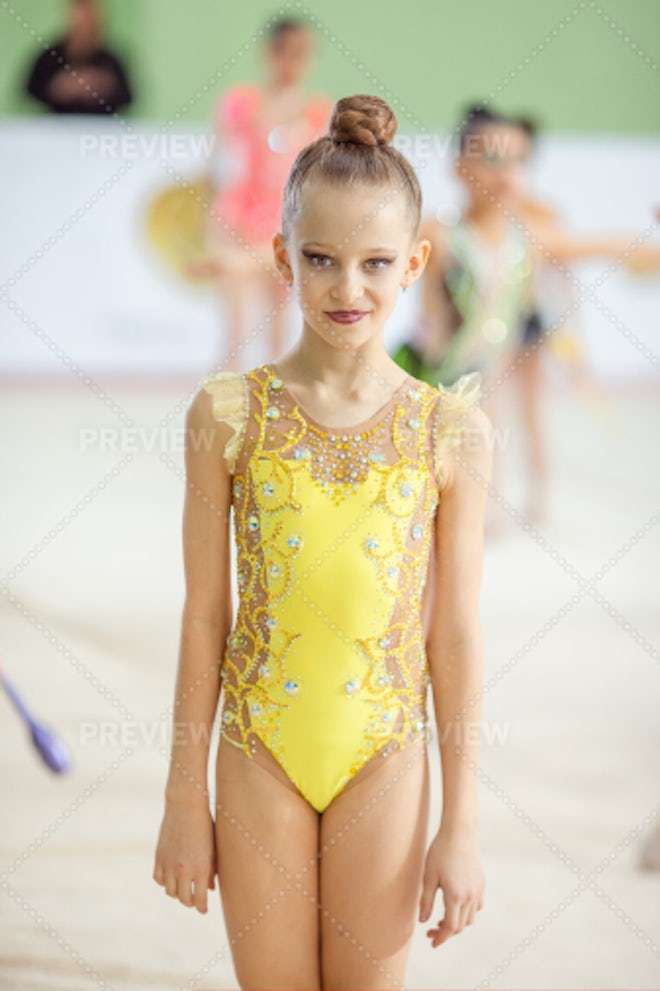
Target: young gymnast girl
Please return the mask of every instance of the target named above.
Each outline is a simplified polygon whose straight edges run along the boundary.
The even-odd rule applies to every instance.
[[[294,289],[304,317],[300,339],[280,360],[240,373],[226,370],[201,380],[186,416],[187,490],[183,521],[186,584],[170,769],[153,876],[170,896],[205,913],[216,873],[237,979],[242,988],[401,988],[416,921],[438,920],[426,933],[435,948],[472,923],[483,905],[484,879],[478,847],[478,766],[482,649],[479,609],[485,509],[491,473],[492,424],[480,405],[478,372],[438,388],[404,373],[385,351],[382,331],[400,292],[421,276],[431,246],[419,236],[421,197],[417,175],[391,143],[397,124],[389,105],[375,96],[342,98],[334,107],[328,134],[304,148],[292,166],[284,191],[281,232],[273,240],[277,269]],[[431,687],[442,772],[442,811],[428,847],[429,791],[427,690]],[[221,692],[220,736],[215,769],[215,817],[210,812],[206,781],[210,732]],[[230,588],[230,508],[234,519],[238,608],[234,621]]]
[[[660,248],[657,243],[636,245],[632,234],[581,236],[567,229],[553,212],[529,197],[521,186],[521,173],[530,152],[529,129],[518,119],[475,104],[466,111],[459,126],[454,171],[463,188],[466,204],[458,223],[448,226],[431,217],[422,222],[420,234],[433,245],[422,283],[422,317],[413,334],[394,351],[392,358],[405,370],[426,382],[451,382],[473,370],[481,374],[482,405],[494,426],[499,426],[503,386],[513,371],[522,374],[521,420],[526,435],[528,460],[528,491],[524,516],[533,524],[543,520],[546,498],[547,458],[541,430],[539,366],[541,339],[558,328],[554,319],[542,329],[538,325],[539,310],[554,295],[554,310],[571,312],[575,304],[565,299],[570,264],[583,259],[602,258],[618,261],[631,272],[660,270]],[[496,451],[493,478],[498,489],[502,463]],[[503,519],[497,506],[491,505],[499,520],[488,520],[490,533]]]
[[[233,163],[229,173],[225,170],[210,204],[207,228],[208,247],[212,258],[192,267],[192,272],[211,274],[221,298],[225,344],[224,368],[242,369],[241,353],[245,346],[249,323],[249,310],[262,295],[270,305],[269,330],[261,346],[274,359],[282,352],[286,325],[286,291],[273,266],[271,239],[279,223],[283,185],[298,151],[325,132],[333,103],[323,95],[306,93],[304,83],[312,58],[315,42],[313,29],[302,21],[288,18],[271,21],[262,53],[267,74],[263,84],[238,83],[230,87],[218,101],[215,113],[217,149]],[[214,165],[209,179],[215,184]],[[218,161],[215,152],[211,163]]]

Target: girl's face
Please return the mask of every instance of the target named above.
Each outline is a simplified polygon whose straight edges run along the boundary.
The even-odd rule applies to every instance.
[[[428,240],[413,243],[409,208],[405,195],[394,187],[363,186],[347,188],[313,180],[306,182],[301,192],[300,207],[285,243],[281,234],[276,235],[273,242],[277,267],[287,282],[293,281],[307,327],[332,346],[344,350],[358,348],[383,331],[384,324],[394,308],[401,288],[414,282],[423,271],[430,248]]]
[[[266,51],[266,61],[270,77],[280,85],[295,85],[301,82],[307,72],[312,55],[313,43],[313,38],[309,31],[303,28],[290,28],[282,33],[270,43]]]
[[[468,139],[467,146],[457,160],[456,173],[465,184],[471,199],[475,202],[510,202],[518,193],[522,184],[521,172],[528,157],[529,150],[527,137],[522,129],[512,124],[494,124],[485,127]]]

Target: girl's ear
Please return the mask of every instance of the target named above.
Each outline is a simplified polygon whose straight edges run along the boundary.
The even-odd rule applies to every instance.
[[[278,271],[287,284],[291,285],[293,282],[293,272],[289,260],[288,251],[282,234],[279,232],[273,236],[272,243],[273,248],[275,265]]]
[[[410,255],[402,283],[403,287],[406,288],[418,279],[422,274],[427,264],[431,249],[431,242],[427,239],[421,239],[415,246],[412,254]]]

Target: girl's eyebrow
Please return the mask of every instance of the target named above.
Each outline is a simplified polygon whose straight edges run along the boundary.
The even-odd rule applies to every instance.
[[[306,250],[317,249],[327,251],[331,251],[335,250],[331,246],[322,244],[319,242],[304,242],[301,246],[301,250]],[[396,248],[389,246],[380,246],[363,249],[365,254],[386,253],[396,254]]]
[[[324,250],[332,250],[332,248],[328,245],[323,244],[319,242],[304,242],[301,246],[301,250],[307,249],[316,248]]]

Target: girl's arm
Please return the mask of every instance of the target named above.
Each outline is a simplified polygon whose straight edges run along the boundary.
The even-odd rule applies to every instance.
[[[485,509],[492,470],[492,422],[478,406],[457,407],[444,414],[455,422],[447,429],[440,423],[440,437],[445,428],[447,439],[460,440],[453,454],[442,457],[443,479],[436,519],[432,609],[426,646],[433,696],[442,769],[442,812],[440,826],[426,857],[419,921],[425,922],[431,915],[437,887],[442,887],[445,907],[444,918],[428,933],[435,947],[473,922],[483,903],[484,880],[477,849],[478,811],[478,765],[482,680],[482,638],[479,616],[479,600],[483,562]]]
[[[213,888],[216,869],[213,828],[208,799],[207,774],[210,738],[220,692],[220,663],[224,644],[232,624],[229,542],[230,475],[224,457],[224,447],[232,428],[213,419],[211,395],[199,390],[186,415],[186,490],[183,520],[183,549],[186,587],[174,705],[170,767],[165,790],[165,811],[157,849],[153,878],[182,903],[206,913],[207,888]]]
[[[532,221],[528,223],[541,262],[553,261],[567,264],[585,259],[602,258],[620,262],[623,267],[634,273],[656,272],[660,271],[660,243],[648,243],[646,239],[637,245],[635,241],[643,236],[634,234],[582,236],[574,234],[556,223],[541,223]]]

